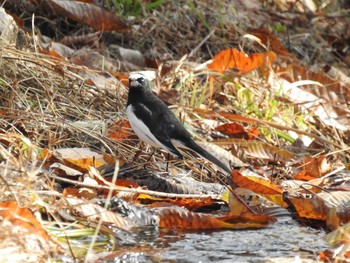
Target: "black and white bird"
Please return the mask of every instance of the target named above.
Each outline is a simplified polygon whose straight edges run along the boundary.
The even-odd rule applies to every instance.
[[[183,159],[183,156],[176,147],[189,149],[217,165],[227,173],[231,172],[230,168],[217,158],[195,143],[190,134],[179,121],[174,114],[160,98],[153,94],[149,86],[148,81],[144,75],[140,73],[134,73],[129,76],[129,90],[126,111],[131,127],[139,138],[143,141],[154,147],[163,149],[170,153]]]

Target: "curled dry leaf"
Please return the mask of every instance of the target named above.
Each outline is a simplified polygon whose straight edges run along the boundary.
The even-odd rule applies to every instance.
[[[245,176],[240,173],[237,171],[233,171],[231,174],[231,178],[234,183],[239,187],[248,189],[258,194],[262,195],[269,200],[278,205],[282,207],[287,207],[287,204],[283,201],[282,194],[283,193],[282,189],[274,184],[273,184],[264,178],[252,175],[251,176],[245,175]]]
[[[233,224],[225,222],[217,218],[202,214],[198,213],[191,212],[183,208],[175,207],[168,207],[166,208],[157,208],[156,211],[159,218],[159,227],[165,228],[188,229],[233,229],[256,228],[260,228],[265,226],[265,224],[258,223],[252,222],[238,222]]]
[[[337,245],[347,243],[349,242],[350,230],[350,223],[348,223],[338,228],[329,233],[325,236],[323,238],[325,241],[332,245]]]
[[[102,207],[96,204],[89,203],[85,200],[80,199],[76,198],[69,197],[64,200],[69,204],[69,209],[72,214],[78,215],[87,219],[91,221],[97,222],[101,220],[108,223],[113,223],[114,226],[125,230],[129,230],[130,228],[135,227],[135,224],[129,220],[111,211],[109,211]]]
[[[129,62],[120,60],[105,56],[94,50],[85,48],[87,49],[81,49],[71,54],[70,59],[71,62],[77,65],[85,66],[91,69],[103,71],[113,73],[121,71],[133,71],[138,70],[141,68]]]
[[[92,166],[97,168],[109,162],[113,161],[113,157],[112,159],[98,153],[94,152],[87,148],[62,148],[54,150],[54,156],[61,161],[64,165],[82,172],[86,172],[89,171],[89,167]]]
[[[116,31],[129,30],[131,27],[124,23],[121,18],[112,13],[97,6],[93,4],[81,2],[82,1],[49,0],[45,0],[44,4],[49,5],[54,12],[62,16],[65,16],[80,23],[88,25],[96,30],[105,31]],[[31,0],[32,3],[39,5],[35,0]]]
[[[309,195],[303,194],[285,195],[284,198],[287,203],[290,204],[291,208],[296,211],[300,218],[318,220],[326,222],[327,219],[329,223],[327,225],[334,229],[337,225],[346,223],[350,221],[350,215],[348,205],[350,202],[350,193],[346,191],[337,191],[333,192],[324,192],[317,194]],[[339,222],[335,224],[335,222]]]
[[[244,167],[248,165],[246,164],[238,158],[233,155],[232,153],[213,143],[207,142],[197,142],[198,144],[206,150],[211,153],[223,162],[229,167],[231,166],[236,167]]]
[[[234,171],[231,173],[231,177],[234,183],[238,186],[242,188],[246,188],[249,189],[254,192],[259,194],[280,195],[282,194],[282,189],[275,185],[271,183],[267,180],[261,177],[253,176],[244,176],[240,173],[238,171]]]
[[[240,147],[245,149],[246,151],[245,153],[249,156],[257,158],[265,159],[271,161],[277,162],[281,162],[285,163],[291,160],[294,156],[292,153],[287,150],[280,147],[276,147],[262,142],[258,142],[255,141],[251,142],[241,142],[239,143]]]
[[[295,175],[294,176],[295,179],[298,180],[308,181],[317,178],[319,178],[324,175],[331,170],[331,166],[327,159],[325,155],[320,155],[322,156],[314,157],[305,157],[304,159],[304,163],[303,170]]]

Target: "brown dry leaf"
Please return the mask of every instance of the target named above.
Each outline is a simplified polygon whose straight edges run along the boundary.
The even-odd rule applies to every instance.
[[[310,89],[310,93],[311,92],[318,97],[322,98],[326,98],[330,100],[336,100],[341,98],[334,98],[335,94],[342,94],[349,98],[350,98],[350,92],[349,87],[344,87],[336,80],[332,79],[323,72],[312,72],[309,68],[299,65],[295,63],[291,63],[287,68],[281,68],[279,71],[281,75],[279,76],[290,82],[293,82],[300,79],[305,80],[311,80],[322,84],[326,88]],[[332,95],[329,94],[330,91],[333,91]]]
[[[129,85],[129,75],[126,74],[121,72],[113,72],[112,75],[117,79],[126,87]]]
[[[124,179],[117,179],[115,183],[115,186],[118,186],[128,188],[139,188],[139,185],[134,182]],[[111,183],[112,183],[112,178],[104,178],[105,182],[101,181],[99,178],[95,178],[98,184],[101,185],[106,185],[106,184],[106,182]],[[99,192],[106,198],[110,190],[104,189],[103,189]],[[112,192],[112,196],[113,196],[120,193],[119,191],[113,190]],[[107,185],[107,186],[111,186],[109,185]]]
[[[324,175],[331,170],[331,166],[327,159],[325,155],[320,155],[322,156],[314,157],[305,157],[304,159],[304,163],[303,170],[295,175],[294,174],[294,179],[299,180],[307,181],[312,180],[316,178],[319,178]]]
[[[229,189],[227,190],[228,196],[228,200],[227,200],[229,208],[230,208],[230,214],[231,216],[235,215],[238,216],[246,213],[250,211],[249,210],[248,207],[244,204],[242,202],[238,197],[237,199],[238,192],[240,188],[238,187],[237,186],[234,190],[234,193],[232,193],[231,189]]]
[[[300,195],[296,197],[285,196],[285,201],[290,204],[295,210],[300,218],[312,219],[317,220],[325,221],[327,217],[327,214],[330,208],[326,206],[324,201],[316,196],[307,197],[306,195]]]
[[[240,147],[245,149],[245,153],[249,156],[261,159],[263,159],[276,162],[281,162],[285,163],[291,160],[294,156],[292,153],[287,150],[283,149],[283,148],[270,145],[263,142],[254,141],[252,142],[242,142],[240,143]]]
[[[266,65],[273,63],[276,58],[276,54],[274,52],[270,51],[266,53],[255,53],[248,56],[245,52],[241,52],[234,48],[220,51],[213,59],[212,63],[208,64],[208,69],[214,71],[221,73],[223,73],[227,70],[233,68],[237,70],[239,74],[245,74],[255,69],[262,67],[266,67]]]
[[[108,127],[108,137],[117,141],[124,141],[131,138],[132,137],[136,138],[134,133],[132,133],[130,124],[128,120],[126,119],[121,119],[116,122],[112,124]]]
[[[58,59],[57,61],[61,60],[65,60],[62,58],[67,58],[71,56],[75,51],[74,49],[70,48],[67,46],[58,42],[55,42],[53,41],[49,43],[41,42],[40,44],[42,48],[40,51],[41,53],[46,54],[53,56]],[[63,66],[62,66],[57,63],[56,62],[56,67],[60,66],[62,67],[62,71],[61,75],[64,76],[64,70]]]
[[[338,191],[339,192],[335,192],[335,197],[340,197],[341,195],[343,199],[345,197],[347,201],[341,202],[338,206],[333,208],[329,211],[327,215],[327,219],[326,224],[327,222],[327,227],[333,230],[342,225],[347,224],[350,220],[350,208],[349,210],[350,198],[348,192]]]
[[[68,197],[64,199],[69,205],[70,212],[73,214],[77,214],[82,217],[90,221],[98,222],[100,219],[104,222],[111,223],[116,227],[126,230],[129,230],[136,225],[132,222],[111,211],[109,211],[104,208],[100,206],[95,204],[89,203],[85,200],[80,199],[76,198]]]
[[[78,170],[83,172],[87,172],[88,171],[90,166],[99,167],[103,165],[105,163],[100,162],[94,158],[92,157],[90,157],[85,158],[76,159],[70,158],[66,158],[63,160],[65,165],[76,168]]]
[[[271,183],[267,180],[261,177],[261,178],[254,176],[244,176],[240,173],[235,170],[231,173],[231,177],[233,181],[237,186],[242,188],[246,188],[254,192],[259,194],[270,195],[282,195],[282,189]]]
[[[169,207],[165,208],[158,208],[155,210],[160,219],[159,223],[159,227],[165,228],[188,229],[233,229],[256,228],[260,228],[265,226],[265,224],[258,223],[244,222],[237,223],[233,224],[222,221],[219,219],[206,215],[198,213],[191,212],[183,208],[175,207]]]
[[[72,168],[62,164],[58,162],[56,162],[50,165],[50,169],[52,169],[56,175],[63,176],[78,177],[84,174],[80,171],[79,170],[75,169]]]
[[[138,200],[142,201],[143,204],[147,203],[154,202],[151,206],[152,208],[165,206],[164,205],[164,203],[171,204],[181,207],[183,207],[191,211],[195,211],[201,209],[201,208],[210,209],[210,207],[215,207],[220,206],[224,203],[222,202],[224,201],[211,198],[210,196],[204,199],[196,199],[180,198],[172,199],[168,198],[164,199],[160,198],[156,198],[151,196],[145,195],[140,195],[138,199]]]
[[[45,167],[49,167],[50,165],[56,161],[57,161],[55,157],[53,156],[53,152],[47,148],[38,148],[37,151],[37,156],[38,160],[43,161],[45,161],[44,164]]]
[[[124,23],[121,18],[120,18],[113,13],[103,9],[93,4],[76,1],[66,0],[45,0],[44,3],[51,7],[52,10],[59,15],[67,17],[80,23],[88,25],[96,30],[103,31],[116,31],[129,30],[131,27]],[[31,0],[34,4],[39,5],[36,0]]]
[[[43,54],[48,55],[52,57],[54,57],[60,60],[63,60],[63,58],[60,53],[56,52],[57,51],[50,49],[52,50],[40,49],[39,52]],[[63,70],[62,71],[63,73]]]
[[[61,161],[64,165],[82,172],[86,172],[89,171],[89,167],[92,166],[97,168],[107,163],[107,161],[111,161],[110,158],[106,158],[102,155],[92,151],[87,148],[63,148],[54,150],[54,156]]]
[[[107,57],[94,50],[86,48],[85,49],[81,49],[76,51],[70,56],[69,60],[76,65],[86,66],[90,69],[103,71],[110,72],[116,72],[121,70],[124,71],[128,69],[127,67],[123,67],[120,60]]]
[[[282,190],[265,179],[254,176],[244,176],[235,170],[234,172],[230,175],[236,179],[232,179],[239,188],[235,188],[235,191],[241,188],[244,188],[254,192],[267,199],[271,201],[278,206],[286,208],[288,205],[283,201]],[[229,198],[229,205],[231,210],[230,214],[241,215],[249,212],[243,204],[241,204],[241,201],[237,199],[230,193]]]
[[[294,179],[297,180],[305,181],[309,181],[315,178],[313,177],[308,175],[306,171],[302,171],[294,175]]]
[[[333,217],[333,221],[337,220],[340,223],[347,223],[350,219],[350,215],[348,205],[350,202],[350,192],[346,191],[335,191],[333,192],[324,192],[316,194],[311,195],[309,194],[285,195],[285,200],[298,214],[300,218],[314,219],[324,221],[329,217],[336,216],[336,218]],[[336,212],[336,215],[331,213]],[[333,209],[337,209],[334,211]]]
[[[348,223],[334,230],[323,237],[324,240],[333,246],[346,243],[349,243],[350,237],[350,223]]]
[[[80,47],[84,47],[88,46],[92,48],[93,49],[99,49],[101,48],[99,42],[101,33],[99,32],[95,32],[93,33],[88,34],[73,36],[64,36],[60,41],[61,44],[74,48]]]
[[[349,113],[344,104],[346,104],[350,97],[350,86],[349,82],[333,79],[321,71],[315,72],[303,66],[301,66],[296,63],[292,63],[285,68],[278,69],[279,80],[275,83],[274,88],[280,92],[281,86],[283,94],[289,98],[294,103],[300,105],[300,107],[307,110],[327,125],[344,131],[349,130]]]
[[[242,222],[248,222],[252,223],[261,224],[262,228],[264,226],[266,226],[271,223],[273,223],[277,221],[277,219],[271,216],[262,214],[254,214],[250,212],[251,213],[247,213],[240,215],[232,215],[230,214],[224,217],[220,217],[219,219],[225,222],[229,223],[234,224]]]
[[[311,137],[316,137],[311,135],[311,134],[293,127],[290,127],[286,125],[282,125],[275,122],[260,120],[254,118],[248,117],[243,116],[231,113],[230,112],[214,111],[198,108],[192,108],[191,110],[196,113],[206,116],[206,118],[211,119],[217,119],[218,116],[221,116],[229,120],[234,121],[249,123],[251,124],[258,125],[264,124],[268,126],[276,128],[276,129],[293,131],[299,134],[303,134],[308,136]]]
[[[263,42],[265,46],[269,46],[278,56],[281,56],[294,57],[294,55],[290,53],[288,49],[283,45],[278,37],[265,27],[261,27],[257,29],[252,29],[249,33],[257,37]]]
[[[248,137],[248,135],[245,129],[241,124],[235,123],[226,123],[224,124],[219,126],[214,129],[224,134],[234,138],[240,138],[247,139]]]
[[[35,217],[31,211],[27,208],[23,208],[18,206],[16,202],[12,201],[6,202],[0,202],[0,215],[1,221],[5,220],[10,221],[13,226],[17,226],[26,229],[29,233],[43,238],[48,241],[50,238],[40,223]]]
[[[304,168],[306,174],[314,178],[318,178],[324,175],[331,170],[331,168],[330,164],[327,159],[325,155],[322,155],[315,158],[311,157],[305,157],[304,160],[305,165]]]
[[[234,166],[235,167],[241,167],[248,166],[242,161],[236,157],[230,152],[219,146],[213,143],[209,142],[202,142],[196,141],[201,147],[215,156],[219,159],[228,167]]]
[[[90,190],[86,188],[84,189],[79,189],[71,187],[65,187],[63,191],[63,196],[68,197],[73,197],[85,200],[90,200],[97,197],[96,191],[88,191]]]

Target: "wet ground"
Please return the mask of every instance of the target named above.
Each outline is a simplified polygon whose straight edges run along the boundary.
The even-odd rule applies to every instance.
[[[325,234],[323,230],[316,230],[305,226],[301,226],[294,220],[289,217],[278,218],[279,221],[266,229],[235,231],[230,230],[210,232],[171,232],[163,233],[153,229],[149,229],[142,232],[137,238],[139,244],[143,244],[148,247],[154,249],[154,253],[143,253],[138,252],[125,254],[113,262],[186,262],[190,263],[195,262],[247,262],[251,263],[270,262],[317,262],[317,254],[329,246],[321,239]]]

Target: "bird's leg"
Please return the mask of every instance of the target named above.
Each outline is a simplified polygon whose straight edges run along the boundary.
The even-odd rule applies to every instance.
[[[139,148],[140,149],[138,149],[133,157],[133,162],[135,162],[135,159],[136,161],[142,152],[142,147],[141,143]]]
[[[167,154],[167,160],[166,171],[168,174],[168,169],[170,157],[170,153]]]
[[[156,151],[154,147],[151,147],[151,153],[149,157],[146,162],[148,163],[155,153],[155,151]]]
[[[151,159],[155,153],[155,151],[156,151],[154,147],[151,147],[151,153],[144,166],[144,168],[145,170],[148,163]]]

